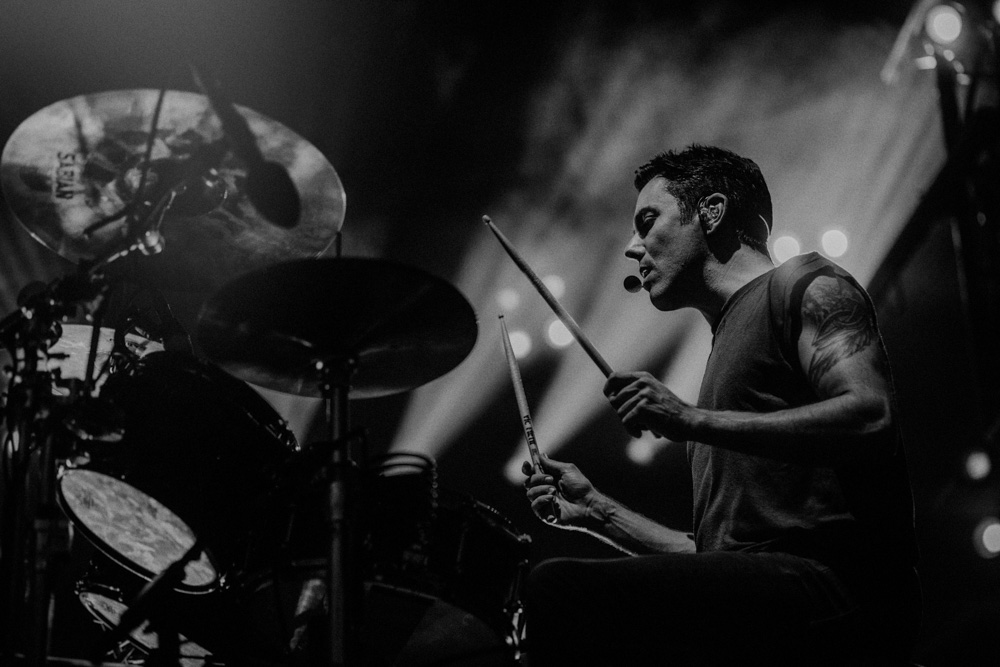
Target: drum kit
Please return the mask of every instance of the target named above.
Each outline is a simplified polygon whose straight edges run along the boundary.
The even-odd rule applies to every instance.
[[[12,358],[2,412],[6,434],[2,455],[0,660],[3,664],[324,665],[513,664],[524,628],[519,595],[531,541],[492,507],[439,487],[433,459],[412,452],[369,456],[363,432],[350,424],[350,402],[409,391],[447,373],[469,355],[477,336],[476,316],[465,298],[448,282],[401,263],[341,256],[339,240],[345,209],[344,191],[334,168],[315,147],[280,123],[230,102],[212,81],[199,81],[204,95],[170,90],[127,90],[80,96],[53,104],[28,117],[11,136],[0,160],[0,180],[9,213],[39,242],[76,265],[66,276],[22,289],[17,310],[0,321],[0,340]],[[320,442],[300,444],[280,416],[247,382],[279,392],[323,399],[326,433]],[[84,654],[56,659],[50,653],[60,617],[52,602],[64,591],[89,619]],[[193,337],[174,317],[172,294],[202,303]],[[86,573],[76,577],[68,563],[86,545]]]

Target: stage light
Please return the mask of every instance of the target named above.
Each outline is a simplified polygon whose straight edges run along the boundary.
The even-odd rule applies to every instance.
[[[846,251],[848,247],[848,240],[846,235],[840,230],[829,230],[821,236],[821,245],[825,254],[830,257],[836,258],[842,256]]]
[[[502,288],[497,294],[497,301],[500,307],[505,311],[513,311],[519,306],[521,298],[519,292],[512,288]]]
[[[509,333],[509,338],[514,355],[518,359],[523,359],[532,351],[532,340],[529,334],[520,330],[516,330]]]
[[[995,517],[987,517],[981,521],[974,531],[974,544],[977,551],[982,558],[993,558],[1000,554],[1000,521]]]
[[[575,341],[572,334],[562,321],[558,319],[553,319],[547,327],[547,339],[551,346],[558,349],[567,347]]]
[[[773,252],[776,260],[780,264],[799,254],[801,250],[799,242],[794,238],[790,236],[782,236],[774,240],[773,247]]]
[[[562,277],[555,275],[549,275],[542,278],[543,283],[553,296],[557,299],[559,299],[563,297],[565,293],[565,282]]]
[[[976,481],[984,479],[990,474],[992,466],[990,456],[984,451],[977,450],[971,452],[966,459],[966,472],[969,478]]]
[[[963,30],[963,19],[957,6],[950,4],[942,4],[929,9],[925,19],[925,30],[929,38],[941,45],[950,45],[957,41]]]

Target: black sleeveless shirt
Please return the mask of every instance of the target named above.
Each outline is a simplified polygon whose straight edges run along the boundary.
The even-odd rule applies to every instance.
[[[835,468],[788,463],[693,442],[687,446],[693,480],[695,541],[698,550],[780,551],[815,558],[830,565],[850,567],[861,559],[911,567],[916,561],[912,499],[898,427],[886,437],[894,438],[893,455],[885,460]],[[874,322],[874,309],[867,295],[847,272],[816,253],[796,257],[741,287],[727,302],[713,332],[713,344],[699,396],[698,407],[763,413],[800,406],[819,401],[799,365],[796,346],[801,327],[801,299],[806,287],[818,275],[835,275],[848,280],[864,293]]]

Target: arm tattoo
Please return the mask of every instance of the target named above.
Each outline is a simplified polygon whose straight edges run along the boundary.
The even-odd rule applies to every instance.
[[[825,374],[839,361],[850,357],[872,344],[878,338],[868,305],[863,296],[852,286],[837,278],[821,276],[815,279],[805,292],[802,304],[802,316],[815,327],[815,334],[811,343],[814,349],[808,371],[808,378],[815,387]]]

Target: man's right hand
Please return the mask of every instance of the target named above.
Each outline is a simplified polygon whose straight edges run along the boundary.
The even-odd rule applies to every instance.
[[[574,464],[554,460],[543,454],[540,458],[541,474],[534,472],[530,463],[526,461],[522,464],[522,472],[528,476],[525,482],[527,496],[536,515],[546,522],[566,525],[581,526],[587,519],[589,503],[597,491],[591,483]]]

